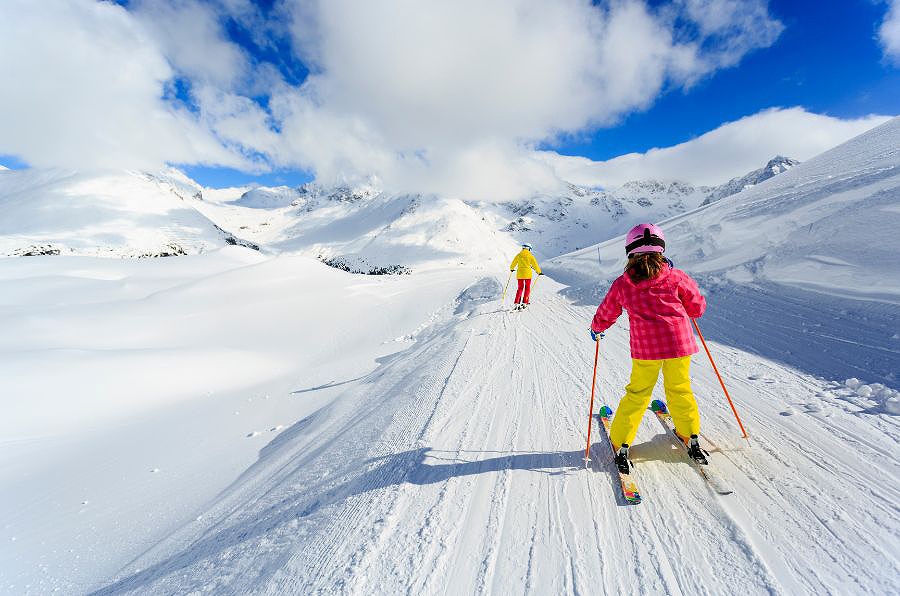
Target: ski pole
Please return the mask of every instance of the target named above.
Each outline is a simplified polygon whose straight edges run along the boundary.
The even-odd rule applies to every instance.
[[[509,284],[511,280],[512,273],[512,269],[509,274],[508,279],[504,288],[504,289],[501,300],[501,305],[505,300],[505,295],[507,292]]]
[[[594,400],[597,370],[599,354],[599,346],[600,342],[596,340],[594,366],[592,379],[589,410],[589,414],[587,434],[587,443],[585,453],[585,465],[587,466],[590,459],[589,455],[590,451],[590,442]]]
[[[710,361],[714,371],[721,385],[732,411],[743,434],[743,438],[748,439],[748,434],[743,425],[733,402],[729,394],[721,376],[718,370],[700,329],[695,319],[691,320],[699,336]]]
[[[536,290],[536,287],[540,278],[540,275],[539,275],[532,286],[530,291],[529,296],[533,296]]]

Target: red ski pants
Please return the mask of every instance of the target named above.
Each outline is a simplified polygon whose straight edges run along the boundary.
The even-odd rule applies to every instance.
[[[518,286],[515,301],[516,304],[523,302],[527,305],[529,302],[532,278],[526,279],[517,279]]]

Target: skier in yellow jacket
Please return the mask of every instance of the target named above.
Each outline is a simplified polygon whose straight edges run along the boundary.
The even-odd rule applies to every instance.
[[[529,303],[532,275],[532,270],[536,271],[539,275],[543,275],[536,259],[532,253],[532,247],[529,243],[524,243],[521,250],[513,259],[510,266],[510,271],[516,271],[518,287],[516,293],[514,310],[520,310],[525,308]]]

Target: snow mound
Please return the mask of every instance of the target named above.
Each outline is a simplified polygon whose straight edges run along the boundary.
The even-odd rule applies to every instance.
[[[457,307],[454,314],[460,314],[474,311],[478,306],[500,298],[503,290],[496,278],[492,277],[483,277],[460,293],[456,300]]]
[[[892,389],[880,383],[865,384],[857,378],[853,377],[845,380],[844,385],[847,389],[851,390],[856,396],[874,401],[881,408],[887,413],[894,415],[900,415],[900,391]]]

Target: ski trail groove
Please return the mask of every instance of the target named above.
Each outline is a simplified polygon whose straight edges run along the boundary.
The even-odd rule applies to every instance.
[[[737,405],[750,421],[755,440],[748,446],[735,439],[734,423],[711,369],[699,359],[692,374],[714,463],[736,492],[729,496],[715,495],[648,411],[639,428],[633,452],[643,504],[623,506],[603,428],[593,419],[592,465],[582,462],[593,353],[586,331],[593,309],[577,307],[555,292],[548,279],[537,303],[521,313],[500,310],[488,303],[463,317],[448,315],[420,337],[417,344],[344,391],[335,402],[305,420],[211,510],[212,522],[184,550],[105,591],[343,594],[468,594],[691,593],[804,594],[857,592],[872,586],[891,592],[892,580],[868,569],[858,550],[844,554],[841,544],[855,539],[880,569],[896,568],[896,556],[878,538],[878,516],[898,515],[895,463],[886,458],[876,466],[886,477],[862,486],[852,471],[869,457],[892,455],[890,447],[860,440],[854,454],[840,448],[867,416],[781,415],[800,387],[809,393],[838,394],[806,375],[731,348],[715,346]],[[602,342],[595,405],[617,406],[630,369],[627,323],[613,327]],[[847,514],[840,493],[817,491],[819,485],[840,486],[849,499],[865,500],[870,510]],[[815,432],[824,437],[815,447],[795,438]],[[761,373],[773,383],[756,383]],[[837,400],[829,408],[847,407]]]

